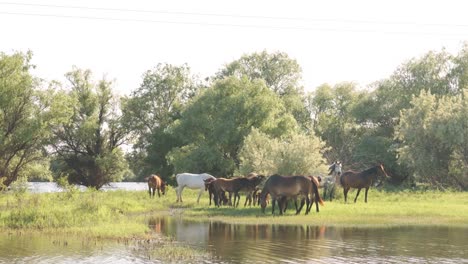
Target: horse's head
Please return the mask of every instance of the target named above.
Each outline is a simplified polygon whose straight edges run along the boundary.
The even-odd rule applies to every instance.
[[[380,180],[379,183],[375,186],[380,186],[384,180],[390,178],[388,174],[386,172],[384,168],[384,167],[383,163],[379,163],[379,165],[377,165],[377,168],[379,172],[380,178],[379,176]]]
[[[209,179],[204,179],[205,191],[209,191],[208,190],[211,184],[215,179],[211,178],[207,178]]]
[[[336,161],[335,163],[334,172],[339,175],[341,175],[342,171],[342,163],[340,161]]]

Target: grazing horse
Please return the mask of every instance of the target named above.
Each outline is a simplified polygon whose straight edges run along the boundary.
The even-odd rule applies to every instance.
[[[148,183],[149,193],[150,197],[154,197],[155,196],[155,192],[157,189],[158,197],[160,197],[160,190],[164,196],[165,194],[166,185],[165,182],[157,175],[150,175],[150,176],[146,178]]]
[[[212,201],[216,204],[215,188],[213,183],[214,181],[214,179],[210,178],[205,180],[204,179],[205,185],[205,191],[208,191],[209,195],[209,206],[211,206],[211,201],[214,200]],[[221,200],[224,206],[228,204],[228,200],[226,196],[225,192],[221,192],[220,195]]]
[[[215,205],[220,206],[222,192],[229,192],[229,205],[233,205],[234,207],[238,206],[240,199],[239,191],[244,191],[248,193],[247,197],[251,196],[257,185],[263,180],[264,176],[262,175],[255,175],[248,177],[240,177],[228,179],[224,178],[219,178],[215,180],[211,183],[214,187],[215,193],[214,191],[215,197]],[[234,203],[232,203],[232,194],[234,194]]]
[[[261,192],[261,206],[263,214],[267,203],[266,198],[267,194],[270,194],[272,202],[272,214],[274,214],[275,204],[277,201],[280,211],[280,215],[282,215],[284,211],[287,199],[295,199],[300,196],[302,198],[300,207],[296,210],[296,214],[299,214],[306,202],[306,214],[308,214],[310,199],[309,197],[313,192],[319,200],[322,205],[323,203],[318,192],[318,187],[310,178],[303,176],[288,176],[272,175],[267,179]]]
[[[182,192],[185,187],[192,189],[199,189],[200,191],[197,199],[197,203],[199,203],[199,200],[202,194],[205,189],[205,184],[204,180],[211,178],[212,179],[216,179],[215,177],[209,174],[206,173],[200,174],[182,173],[176,175],[176,179],[178,186],[176,190],[177,196],[177,202],[182,202]]]
[[[360,192],[361,188],[365,188],[365,201],[367,204],[367,199],[368,191],[371,185],[375,184],[381,177],[389,177],[385,171],[383,164],[378,165],[370,168],[360,172],[352,171],[347,171],[342,174],[340,178],[340,182],[342,186],[344,191],[344,195],[345,203],[347,202],[347,194],[350,188],[358,188],[357,194],[354,200],[355,203]],[[377,184],[377,186],[381,184],[382,180]]]

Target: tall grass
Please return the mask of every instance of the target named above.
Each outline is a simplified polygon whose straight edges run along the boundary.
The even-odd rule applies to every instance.
[[[325,206],[320,206],[320,213],[315,213],[315,205],[309,215],[295,215],[292,205],[285,216],[271,215],[271,206],[266,207],[266,214],[262,213],[259,207],[243,207],[244,196],[238,208],[208,206],[207,193],[203,195],[199,204],[195,203],[199,191],[185,189],[183,195],[184,203],[177,203],[174,189],[169,189],[166,195],[161,197],[149,198],[148,193],[143,191],[111,191],[107,192],[97,191],[73,192],[34,194],[23,192],[0,194],[0,230],[33,230],[43,232],[60,232],[78,234],[95,237],[122,237],[145,236],[149,230],[148,219],[155,215],[181,215],[185,217],[202,221],[209,220],[217,220],[232,223],[261,224],[293,224],[351,226],[429,225],[443,225],[468,226],[468,192],[452,192],[430,191],[417,192],[405,190],[401,191],[379,191],[374,189],[369,191],[368,203],[364,203],[364,193],[359,196],[357,203],[352,202],[356,192],[350,192],[347,205],[343,201],[342,196],[332,202],[325,201]]]

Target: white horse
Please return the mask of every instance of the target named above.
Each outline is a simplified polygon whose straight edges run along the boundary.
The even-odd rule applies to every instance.
[[[342,163],[339,161],[335,161],[329,168],[330,171],[328,175],[332,175],[332,177],[335,177],[335,184],[338,186],[340,186],[340,178],[342,171]]]
[[[176,174],[176,180],[178,185],[176,190],[177,196],[177,202],[182,202],[182,192],[185,187],[192,189],[199,189],[200,191],[197,199],[197,203],[199,203],[199,200],[202,194],[205,189],[205,184],[204,180],[209,179],[209,178],[216,179],[215,177],[207,173],[199,174],[186,173]]]

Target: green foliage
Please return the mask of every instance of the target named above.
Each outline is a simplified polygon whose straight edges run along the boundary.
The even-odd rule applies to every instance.
[[[177,140],[168,129],[175,120],[178,119],[183,108],[187,101],[195,95],[199,86],[194,78],[190,74],[190,69],[186,64],[179,67],[167,64],[159,64],[153,69],[148,71],[144,74],[142,83],[139,88],[134,91],[129,98],[124,98],[122,107],[123,115],[123,125],[133,132],[134,136],[133,152],[127,156],[130,162],[133,171],[138,179],[142,179],[152,173],[156,173],[167,179],[172,174],[173,170],[172,166],[167,163],[166,154],[174,147],[179,145]]]
[[[245,54],[241,58],[230,63],[218,72],[215,79],[222,79],[231,76],[239,78],[246,77],[251,81],[259,80],[263,80],[267,87],[279,95],[287,111],[292,114],[301,128],[305,130],[310,128],[310,114],[305,106],[306,103],[303,88],[300,84],[302,77],[302,69],[296,60],[290,58],[286,53],[282,52],[268,53],[265,51],[259,53]]]
[[[247,78],[238,79],[233,76],[216,82],[213,86],[207,89],[190,103],[183,113],[180,122],[176,123],[173,129],[176,136],[184,143],[181,147],[173,149],[168,156],[177,173],[183,170],[194,172],[209,172],[215,175],[231,176],[239,164],[238,153],[244,139],[250,132],[252,128],[256,128],[263,132],[276,137],[289,134],[297,129],[297,124],[294,119],[285,109],[278,96],[266,87],[263,81],[250,82]],[[183,164],[183,167],[177,167]]]
[[[466,128],[468,127],[468,104],[466,99],[468,95],[468,89],[464,89],[462,94],[457,96],[449,96],[438,98],[430,93],[422,91],[418,97],[413,98],[412,103],[413,107],[402,111],[400,124],[397,128],[397,138],[402,141],[402,145],[400,149],[400,162],[407,164],[413,169],[418,180],[429,182],[437,186],[454,186],[466,190],[468,187],[468,133]]]
[[[29,173],[43,164],[45,157],[42,148],[51,136],[49,124],[52,120],[48,113],[46,101],[47,95],[43,91],[39,90],[39,80],[31,75],[30,71],[34,66],[30,64],[32,55],[30,52],[26,54],[20,53],[9,55],[0,52],[0,170],[0,176],[3,180],[3,185],[8,186],[20,177],[27,177],[32,175]],[[43,169],[43,174],[47,174],[46,169]]]
[[[325,173],[327,168],[322,153],[324,149],[324,144],[316,137],[297,133],[281,138],[272,138],[256,129],[254,129],[246,138],[239,155],[241,161],[240,168],[240,172],[245,175],[251,172],[254,172],[266,175],[271,175],[276,173],[284,175],[315,175],[319,173]]]
[[[356,122],[356,116],[355,108],[359,100],[364,95],[356,90],[355,84],[351,83],[342,83],[332,87],[328,85],[323,85],[317,88],[315,92],[310,106],[313,118],[314,130],[316,134],[325,142],[329,149],[325,154],[328,161],[340,160],[345,164],[356,162],[354,155],[354,151],[356,146],[367,129]]]
[[[72,183],[98,188],[109,182],[121,180],[128,166],[119,147],[126,141],[127,130],[120,125],[120,118],[117,102],[112,94],[111,87],[111,82],[104,80],[94,83],[89,70],[74,69],[66,74],[70,87],[70,91],[60,91],[55,94],[57,98],[63,104],[50,106],[58,108],[53,111],[62,113],[52,127],[54,135],[53,148],[57,154],[56,158],[61,165],[55,167],[55,173],[68,175],[68,180]]]

